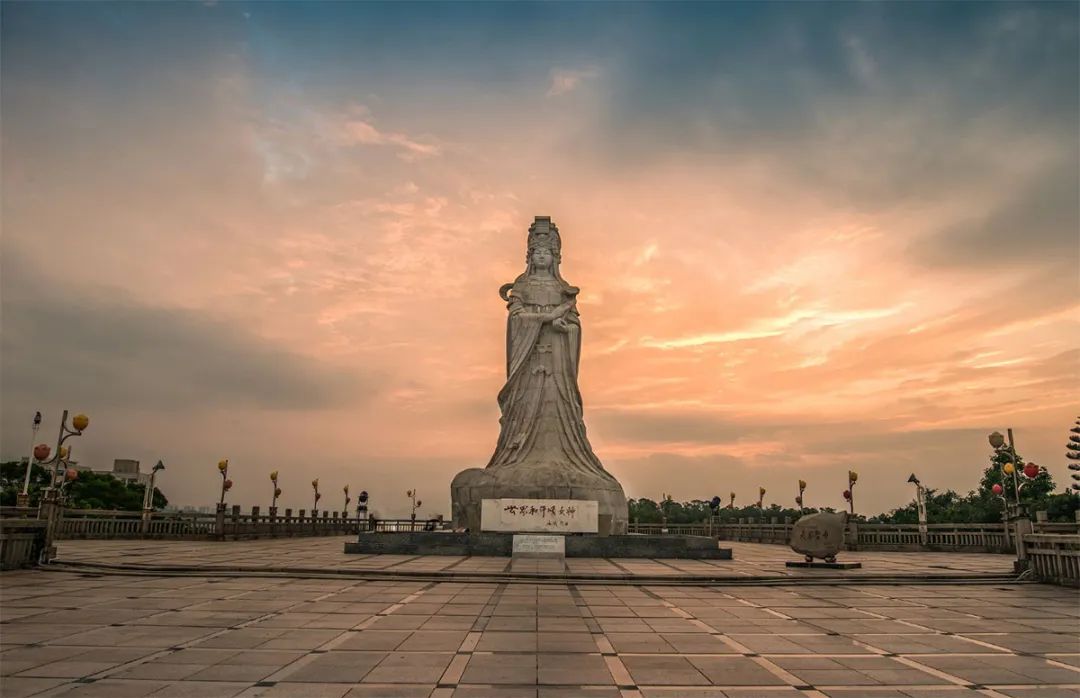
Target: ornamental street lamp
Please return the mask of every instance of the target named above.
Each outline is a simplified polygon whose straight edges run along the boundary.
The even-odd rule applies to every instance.
[[[759,499],[756,506],[760,509],[763,509],[763,503],[764,497],[766,493],[766,489],[763,487],[759,487]]]
[[[31,447],[25,474],[23,486],[21,491],[17,498],[17,506],[22,507],[28,506],[29,502],[29,495],[28,490],[35,456],[36,446],[35,448],[36,436],[42,421],[41,411],[36,411],[33,419]]]
[[[64,442],[71,437],[80,435],[88,427],[89,419],[83,414],[75,415],[72,419],[70,429],[67,425],[68,411],[64,410],[62,417],[55,454],[52,459],[46,460],[52,451],[48,445],[40,444],[34,448],[33,455],[38,459],[38,465],[47,466],[51,473],[49,489],[53,489],[62,482],[68,465],[70,449],[64,446]]]
[[[411,521],[415,523],[417,509],[422,506],[422,501],[417,500],[418,490],[412,489],[406,492],[407,497],[409,497],[411,501]]]
[[[848,471],[848,489],[843,492],[844,499],[848,501],[850,514],[854,515],[854,505],[853,490],[858,478],[857,472],[853,471]]]
[[[803,495],[807,485],[806,481],[800,479],[798,482],[798,493],[795,499],[795,503],[799,506],[800,515],[803,511],[804,507]]]
[[[84,414],[76,414],[71,421],[71,427],[67,426],[69,411],[63,410],[55,454],[47,461],[51,449],[46,444],[40,444],[34,448],[34,454],[38,459],[40,465],[50,471],[49,486],[44,493],[39,516],[47,520],[45,541],[42,547],[41,562],[48,562],[56,554],[53,544],[59,519],[61,490],[63,484],[77,477],[77,471],[74,477],[70,476],[68,457],[71,449],[64,447],[64,442],[71,437],[80,435],[89,426],[89,418]]]
[[[367,530],[367,523],[368,519],[367,512],[367,505],[369,497],[367,490],[362,490],[358,496],[357,514],[358,524],[358,533]]]
[[[920,544],[924,546],[928,545],[928,522],[926,504],[926,489],[913,472],[908,478],[907,482],[916,486],[916,500],[918,516]]]
[[[736,498],[736,492],[729,492],[729,499],[730,497],[728,508],[730,509],[734,509],[735,502]]]
[[[1010,521],[1014,524],[1013,538],[1017,560],[1015,564],[1018,570],[1027,567],[1027,558],[1022,535],[1031,532],[1030,521],[1027,520],[1021,501],[1021,493],[1025,487],[1041,475],[1046,470],[1034,463],[1022,464],[1016,453],[1012,429],[1006,431],[1007,437],[996,431],[989,435],[988,441],[995,452],[995,460],[999,465],[1002,476],[1002,484],[995,483],[991,488],[991,493],[1003,501],[1003,515],[1006,537],[1009,536]],[[1020,469],[1025,479],[1021,481],[1017,469]],[[1010,488],[1007,483],[1011,477],[1012,483]],[[1007,496],[1011,489],[1012,497]]]
[[[153,512],[153,495],[155,487],[155,480],[158,472],[165,469],[163,462],[159,459],[153,467],[151,471],[149,483],[144,492],[144,498],[143,507],[144,511]]]
[[[347,483],[343,488],[344,496],[344,505],[342,511],[342,516],[346,518],[348,517],[349,504],[351,500],[349,494],[349,486]]]
[[[227,476],[229,464],[228,459],[222,459],[217,465],[220,474],[222,478],[222,482],[219,502],[218,506],[219,510],[224,510],[226,492],[233,486],[233,481]]]
[[[321,494],[318,490],[318,485],[319,481],[317,477],[311,483],[314,493],[314,500],[312,514],[313,519],[318,519],[318,503],[321,497]]]
[[[281,489],[278,486],[278,471],[275,470],[270,473],[270,479],[272,483],[272,498],[271,509],[272,511],[276,510],[276,502],[281,493]]]
[[[1070,434],[1069,441],[1066,445],[1066,458],[1072,461],[1080,461],[1080,418],[1078,418],[1075,424],[1070,430]],[[1071,485],[1071,489],[1080,491],[1080,482],[1075,482],[1080,480],[1080,473],[1074,471],[1080,471],[1080,462],[1068,463],[1068,469],[1073,472],[1070,477],[1075,481]]]

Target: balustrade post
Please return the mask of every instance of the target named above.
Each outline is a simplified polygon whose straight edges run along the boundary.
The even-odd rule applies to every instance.
[[[1032,522],[1025,514],[1021,513],[1015,518],[1014,525],[1015,525],[1014,536],[1016,547],[1017,560],[1014,564],[1014,570],[1018,573],[1022,572],[1028,569],[1030,564],[1025,543],[1025,537],[1033,533]]]
[[[291,508],[285,508],[285,526],[287,535],[292,536],[293,534],[293,514]]]
[[[224,540],[225,534],[225,517],[226,505],[223,501],[216,504],[215,535],[218,540]]]
[[[240,522],[239,522],[241,511],[240,505],[233,505],[231,512],[232,532],[234,539],[237,538],[240,532]]]
[[[260,506],[251,506],[251,531],[254,535],[259,536],[262,534],[262,522],[259,521],[260,510]]]
[[[277,531],[277,506],[273,506],[268,509],[269,523],[269,531],[271,537],[276,537]]]
[[[847,527],[848,543],[847,549],[850,551],[854,551],[858,550],[858,522],[854,519],[849,519]]]
[[[49,488],[44,493],[40,503],[39,516],[46,520],[45,540],[41,555],[40,562],[49,563],[56,555],[54,541],[58,535],[61,522],[61,507],[56,489]]]

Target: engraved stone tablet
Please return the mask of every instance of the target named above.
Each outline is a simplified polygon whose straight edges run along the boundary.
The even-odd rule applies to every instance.
[[[598,533],[598,502],[594,500],[516,499],[483,499],[481,510],[481,531],[501,532],[589,533]]]
[[[815,558],[822,558],[833,562],[837,553],[842,549],[844,541],[844,529],[846,521],[846,514],[821,512],[801,517],[792,528],[790,547],[796,552],[803,554],[809,561]]]
[[[519,535],[513,536],[513,558],[523,557],[530,558],[565,558],[565,538],[561,535]]]

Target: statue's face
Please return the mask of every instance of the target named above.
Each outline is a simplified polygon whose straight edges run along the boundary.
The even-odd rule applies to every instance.
[[[549,269],[553,262],[553,256],[550,250],[543,248],[537,248],[532,252],[531,261],[534,268],[539,269]]]

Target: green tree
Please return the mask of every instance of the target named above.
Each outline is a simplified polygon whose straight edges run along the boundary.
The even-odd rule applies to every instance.
[[[81,471],[76,479],[67,485],[66,492],[69,498],[69,506],[76,508],[138,511],[142,509],[146,485],[120,480],[107,473],[96,473],[88,471]],[[156,486],[153,495],[154,507],[160,509],[167,505],[168,500]]]
[[[25,475],[26,465],[25,461],[9,461],[0,464],[0,506],[15,506],[17,502],[17,496],[21,491]],[[32,468],[29,490],[31,504],[35,504],[39,500],[41,491],[49,485],[49,473],[47,469],[35,464]]]

